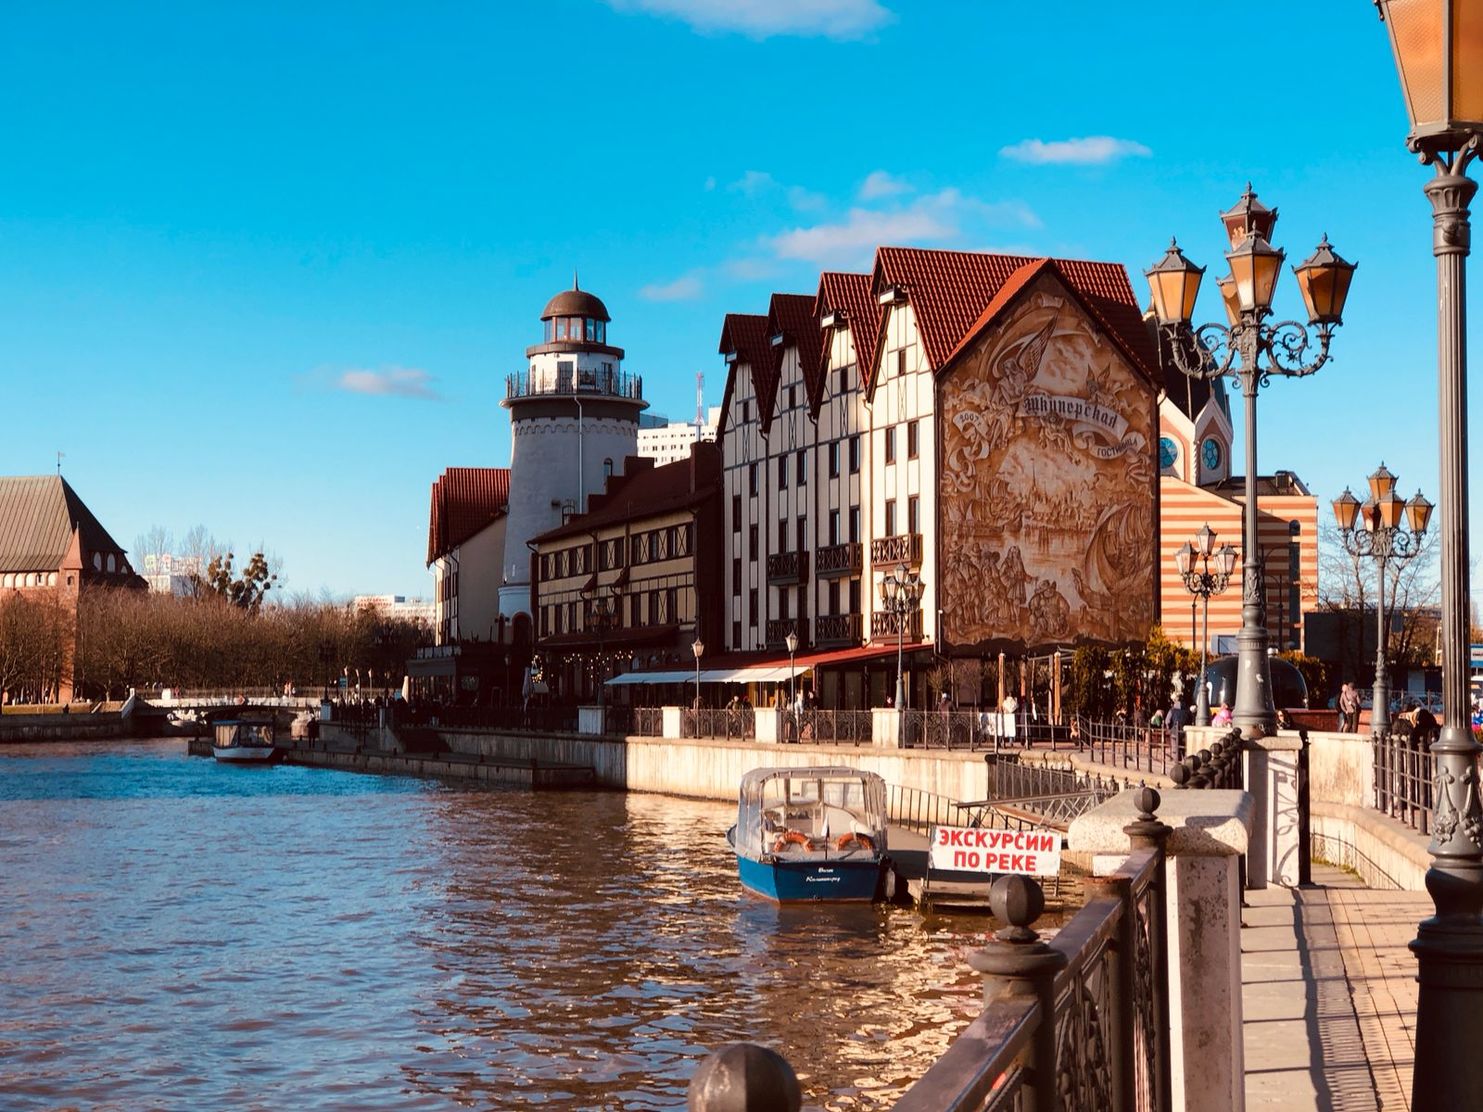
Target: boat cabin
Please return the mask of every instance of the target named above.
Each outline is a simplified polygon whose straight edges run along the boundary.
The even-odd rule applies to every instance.
[[[878,857],[886,852],[886,805],[884,781],[874,773],[846,767],[760,768],[744,774],[740,787],[735,849],[741,855],[757,859],[769,856],[793,860],[826,860],[857,856]]]

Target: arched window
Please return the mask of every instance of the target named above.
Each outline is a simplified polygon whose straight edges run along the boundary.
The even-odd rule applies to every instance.
[[[604,478],[611,478],[614,472],[614,465],[612,457],[604,458],[603,465]]]
[[[100,571],[102,570],[102,558],[100,553],[94,552],[92,556],[92,564],[95,570]]]
[[[51,587],[55,587],[57,583],[57,572],[50,572],[47,577],[47,586]]]
[[[14,573],[6,573],[0,583],[6,589],[12,589],[15,584],[15,578]]]
[[[106,569],[108,573],[114,573],[117,569],[115,555],[111,553],[106,557]]]

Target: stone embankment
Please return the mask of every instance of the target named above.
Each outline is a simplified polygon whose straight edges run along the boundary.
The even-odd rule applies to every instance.
[[[17,744],[56,741],[98,740],[131,736],[133,732],[132,724],[121,712],[82,713],[6,714],[0,715],[0,744]]]

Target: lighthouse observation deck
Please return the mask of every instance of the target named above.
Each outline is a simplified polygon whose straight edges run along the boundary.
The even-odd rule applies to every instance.
[[[552,368],[541,368],[507,375],[506,402],[528,399],[568,396],[620,399],[637,402],[643,402],[642,377],[613,368],[563,365]]]

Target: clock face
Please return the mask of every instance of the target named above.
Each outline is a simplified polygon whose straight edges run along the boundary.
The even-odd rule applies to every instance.
[[[1207,470],[1214,471],[1220,468],[1222,460],[1222,446],[1215,438],[1208,438],[1203,442],[1202,451],[1203,464]]]
[[[1161,437],[1159,441],[1159,461],[1161,469],[1169,469],[1175,466],[1178,458],[1178,451],[1175,443],[1170,437]]]

